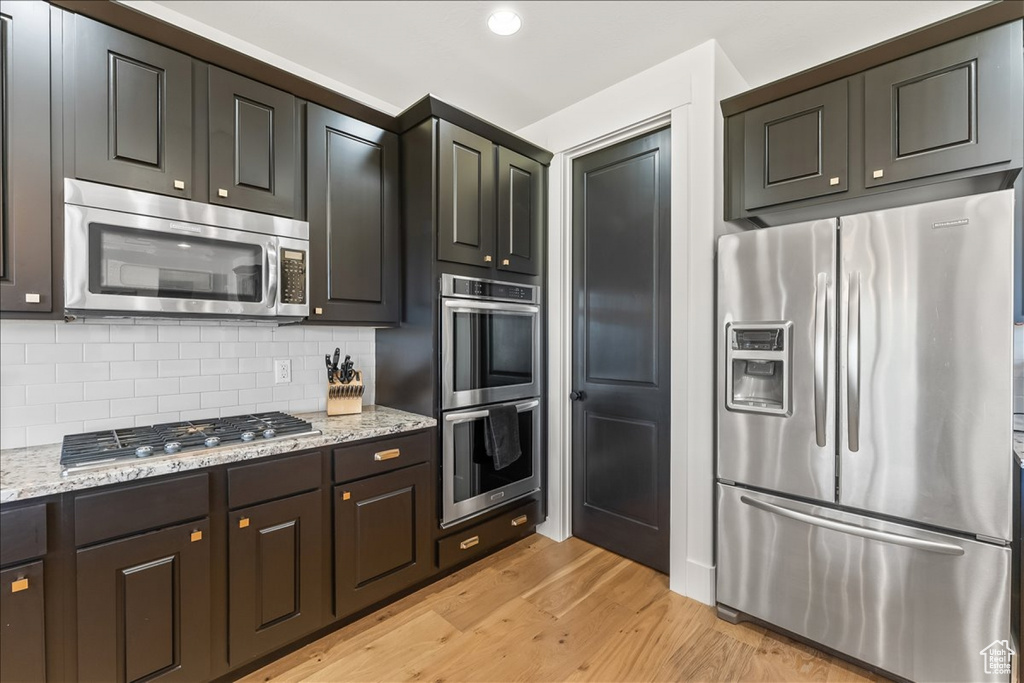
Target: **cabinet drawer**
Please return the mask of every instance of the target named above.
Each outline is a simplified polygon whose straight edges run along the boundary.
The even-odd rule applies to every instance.
[[[45,555],[47,548],[46,525],[46,504],[39,504],[0,512],[0,566],[21,562]]]
[[[0,670],[5,681],[42,681],[46,679],[45,668],[45,647],[43,561],[37,561],[32,563],[7,569],[0,573],[0,612],[4,616],[0,622]]]
[[[540,501],[531,501],[489,520],[446,538],[437,541],[438,563],[440,569],[444,570],[487,553],[492,549],[509,541],[525,537],[533,532],[537,524],[542,521]]]
[[[228,472],[228,499],[230,509],[258,503],[319,488],[322,480],[321,471],[321,452],[313,452],[277,460],[230,468]]]
[[[430,460],[433,430],[408,436],[337,448],[333,452],[333,474],[335,482],[346,482],[394,470]]]
[[[146,531],[193,519],[207,516],[209,511],[209,494],[208,475],[203,473],[156,483],[138,485],[111,491],[80,496],[75,499],[75,540],[77,547],[134,533]]]

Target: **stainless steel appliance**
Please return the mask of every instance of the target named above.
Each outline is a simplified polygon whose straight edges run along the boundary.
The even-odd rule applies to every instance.
[[[191,317],[297,321],[309,315],[308,223],[300,221],[75,180],[65,179],[65,307],[67,316],[129,317]]]
[[[443,410],[540,396],[540,324],[538,298],[539,287],[443,274],[441,278],[441,362],[442,406]]]
[[[444,415],[442,429],[442,527],[449,526],[488,509],[534,492],[540,489],[541,419],[540,400],[533,399],[525,401],[508,403],[518,410],[521,456],[508,467],[496,471],[492,458],[486,454],[484,443],[484,423],[488,416],[488,407],[450,412]]]
[[[718,299],[718,444],[717,599],[724,618],[755,617],[905,678],[919,680],[1007,680],[1010,676],[986,674],[983,650],[996,641],[1011,640],[1011,552],[1014,482],[1012,442],[1013,193],[1002,192],[725,236],[719,240]]]
[[[309,422],[281,412],[267,412],[226,417],[93,432],[64,436],[60,460],[64,475],[132,461],[141,458],[150,458],[202,451],[209,452],[246,443],[316,435],[321,434]]]

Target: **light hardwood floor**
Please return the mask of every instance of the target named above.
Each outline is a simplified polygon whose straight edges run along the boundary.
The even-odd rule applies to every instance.
[[[437,683],[519,681],[848,681],[881,680],[877,676],[789,639],[749,624],[732,625],[716,618],[714,609],[668,591],[666,576],[574,538],[559,544],[536,534],[333,633],[249,675],[244,681],[431,681]]]

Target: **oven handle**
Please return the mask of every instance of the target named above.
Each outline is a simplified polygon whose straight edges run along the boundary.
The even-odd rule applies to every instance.
[[[535,314],[539,313],[539,306],[533,305],[510,303],[478,302],[462,300],[456,300],[444,299],[444,307],[453,312],[465,312],[472,313],[480,310],[518,313]]]
[[[488,416],[489,410],[477,410],[479,411],[453,413],[447,414],[444,419],[447,423],[456,424],[466,422],[486,417]],[[516,404],[517,412],[524,412],[533,409],[539,405],[539,400],[533,400],[527,402]]]

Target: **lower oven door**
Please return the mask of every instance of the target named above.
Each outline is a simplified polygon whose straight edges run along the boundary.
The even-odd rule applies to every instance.
[[[518,413],[521,456],[507,467],[495,469],[493,460],[486,454],[484,438],[488,408],[483,408],[447,413],[444,417],[442,428],[443,451],[442,460],[443,504],[442,527],[447,527],[494,507],[536,491],[540,486],[541,418],[540,402],[536,399],[502,404],[516,406]]]

